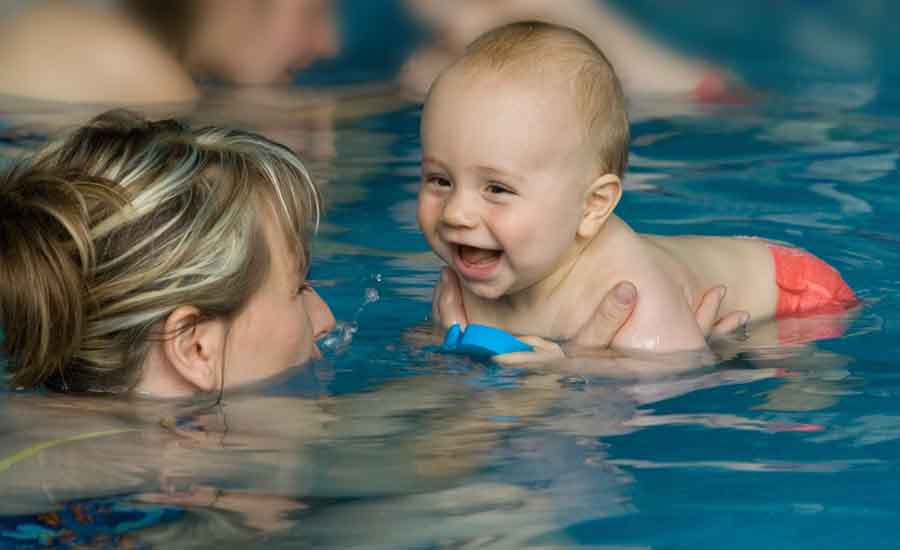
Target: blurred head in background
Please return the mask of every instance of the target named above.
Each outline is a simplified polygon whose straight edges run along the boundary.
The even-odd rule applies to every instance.
[[[209,80],[241,85],[259,85],[290,82],[296,70],[305,68],[318,60],[335,56],[340,46],[334,0],[123,0],[104,2],[54,0],[27,4],[0,14],[0,94],[78,103],[124,104],[192,101],[200,96],[198,82]]]
[[[184,64],[193,75],[242,84],[264,84],[290,81],[295,70],[306,68],[317,60],[335,56],[340,48],[333,0],[125,0],[127,9],[148,27]]]

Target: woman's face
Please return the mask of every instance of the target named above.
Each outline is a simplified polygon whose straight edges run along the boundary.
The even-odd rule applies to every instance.
[[[316,341],[334,328],[335,320],[329,307],[315,291],[306,284],[303,273],[298,273],[297,264],[276,219],[276,215],[272,212],[261,218],[270,256],[269,271],[262,285],[250,298],[246,306],[231,322],[227,334],[225,348],[224,383],[228,386],[248,383],[275,375],[291,367],[321,357]]]
[[[294,71],[307,67],[319,59],[332,57],[337,54],[339,47],[338,29],[336,25],[333,0],[201,0],[197,14],[198,21],[192,37],[188,43],[188,62],[192,68],[227,81],[244,84],[266,84],[292,81]]]

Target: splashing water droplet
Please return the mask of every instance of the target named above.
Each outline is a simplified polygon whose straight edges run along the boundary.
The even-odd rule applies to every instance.
[[[366,288],[365,292],[363,304],[360,306],[360,312],[364,306],[378,301],[380,299],[380,295],[376,288]]]
[[[377,289],[373,288],[366,288],[364,292],[363,301],[357,309],[351,322],[337,322],[334,329],[330,333],[320,340],[319,344],[321,349],[338,354],[345,352],[359,328],[358,323],[359,318],[366,305],[376,302],[380,300],[380,295]]]
[[[337,322],[334,329],[320,341],[319,345],[321,349],[339,354],[344,352],[349,346],[352,341],[354,334],[358,331],[358,327],[356,323],[341,322]]]

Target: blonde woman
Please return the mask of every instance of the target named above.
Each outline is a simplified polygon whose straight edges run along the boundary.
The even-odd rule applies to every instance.
[[[13,386],[44,387],[67,392],[137,393],[163,397],[197,394],[266,377],[319,355],[315,341],[334,326],[334,318],[327,306],[306,281],[310,228],[320,216],[319,195],[303,164],[291,150],[254,134],[217,128],[189,129],[174,121],[149,122],[120,110],[104,114],[66,139],[51,144],[29,161],[15,168],[0,183],[0,323],[5,331]]]

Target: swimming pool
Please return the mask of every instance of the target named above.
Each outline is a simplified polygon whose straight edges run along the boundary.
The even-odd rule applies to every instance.
[[[899,375],[900,202],[895,191],[900,138],[896,81],[828,66],[805,80],[777,76],[808,60],[797,55],[768,74],[777,91],[750,105],[701,106],[657,98],[634,98],[632,161],[621,215],[641,232],[753,235],[796,243],[834,263],[867,304],[843,336],[808,347],[748,350],[711,368],[668,379],[620,380],[591,375],[586,364],[580,374],[561,376],[551,367],[525,372],[432,355],[415,341],[415,327],[426,319],[438,266],[415,228],[414,206],[419,150],[417,105],[362,116],[352,97],[329,107],[352,113],[325,125],[288,118],[283,111],[241,103],[251,122],[304,151],[325,185],[329,214],[316,244],[312,278],[342,323],[327,344],[326,359],[263,386],[227,395],[224,407],[187,415],[146,403],[126,417],[99,400],[91,413],[74,413],[64,399],[37,400],[5,391],[0,430],[0,548],[30,548],[53,542],[62,547],[265,548],[896,548],[895,519],[900,509],[900,380]],[[34,132],[8,131],[9,141],[26,148],[40,140],[41,123]],[[16,121],[57,119],[66,114],[50,109]],[[753,52],[743,51],[749,72],[764,72]],[[238,112],[215,105],[202,119]],[[159,426],[169,412],[180,419],[173,425]]]

